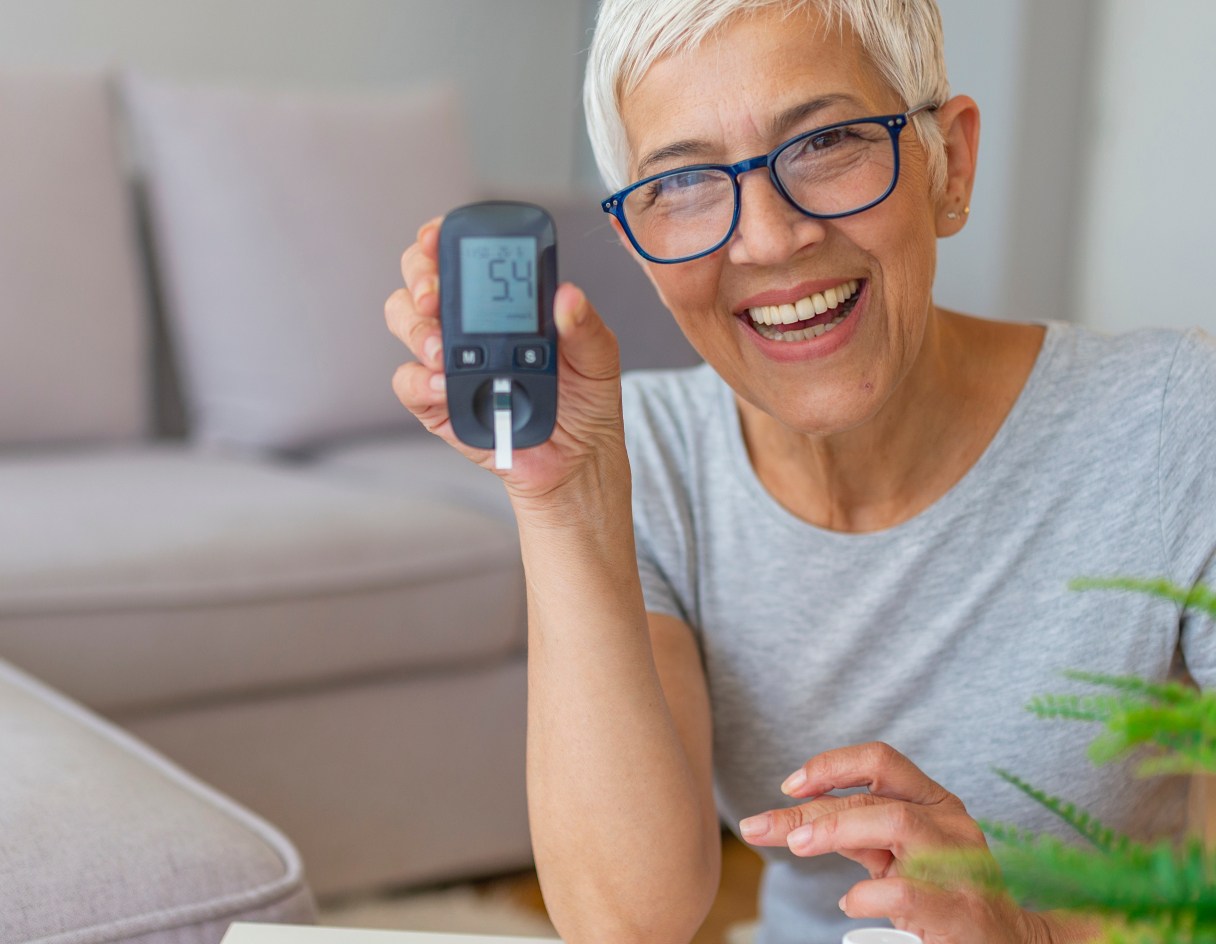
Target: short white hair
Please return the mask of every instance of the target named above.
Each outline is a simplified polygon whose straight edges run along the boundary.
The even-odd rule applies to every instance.
[[[589,135],[601,177],[612,192],[624,188],[629,182],[630,149],[620,113],[621,101],[638,86],[651,66],[661,58],[691,50],[735,18],[777,6],[791,13],[810,7],[818,9],[826,23],[849,24],[872,63],[909,109],[930,102],[940,106],[951,97],[944,57],[942,22],[936,0],[602,0],[588,57],[584,88],[584,104]],[[928,179],[935,196],[944,190],[946,178],[944,138],[931,111],[914,116],[911,123],[927,156]]]

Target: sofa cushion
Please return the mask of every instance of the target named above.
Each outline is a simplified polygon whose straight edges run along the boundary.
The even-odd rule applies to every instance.
[[[147,328],[133,222],[124,177],[120,170],[108,84],[100,74],[0,74],[0,350],[0,447],[81,442],[124,442],[143,436],[148,420]]]
[[[390,388],[391,375],[407,354],[384,328],[384,300],[401,285],[399,258],[425,220],[471,199],[472,190],[455,94],[441,88],[396,95],[303,98],[205,88],[185,88],[132,76],[125,84],[141,164],[146,175],[161,281],[193,434],[198,440],[257,450],[295,450],[371,430],[421,433],[421,426],[401,408]]]
[[[90,455],[11,459],[0,467],[0,654],[88,703],[111,713],[140,705],[181,703],[211,695],[331,681],[366,674],[475,662],[518,650],[524,638],[523,584],[517,539],[509,526],[470,510],[338,481],[302,468],[190,452],[187,447],[152,446]]]
[[[299,858],[290,843],[275,829],[155,754],[141,743],[6,664],[0,663],[0,850],[0,884],[5,889],[0,911],[0,940],[11,942],[190,944],[218,941],[232,920],[310,922],[316,917]]]
[[[358,486],[386,489],[399,495],[427,494],[436,500],[470,508],[515,527],[514,512],[501,480],[492,472],[476,465],[434,436],[422,438],[368,440],[339,446],[316,456],[316,468],[319,473],[336,476]]]
[[[517,870],[531,864],[525,783],[527,671],[525,654],[456,671],[373,677],[356,684],[284,692],[270,698],[208,702],[179,710],[123,717],[123,725],[251,808],[263,812],[288,833],[304,857],[313,890],[324,896],[440,882]]]

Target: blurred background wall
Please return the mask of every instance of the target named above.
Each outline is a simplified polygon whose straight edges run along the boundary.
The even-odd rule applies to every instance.
[[[1210,113],[1216,82],[1216,4],[1208,0],[1105,0],[1100,32],[1100,54],[1094,68],[1094,133],[1086,164],[1081,232],[1083,251],[1078,281],[1078,317],[1105,330],[1117,331],[1143,324],[1199,325],[1216,336],[1216,307],[1210,280],[1216,267],[1216,128]],[[1160,282],[1163,289],[1150,295],[1143,290],[1147,280]]]
[[[1216,183],[1210,170],[1216,150],[1216,126],[1205,112],[1216,81],[1216,4],[1205,0],[939,0],[946,28],[946,50],[954,90],[977,98],[983,113],[981,169],[965,234],[942,243],[936,296],[941,304],[993,317],[1072,318],[1112,331],[1146,324],[1203,326],[1216,334],[1216,308],[1208,300],[1206,277],[1215,245]],[[476,170],[486,186],[503,188],[581,187],[598,196],[600,189],[581,124],[581,63],[598,0],[0,0],[0,67],[130,65],[168,77],[309,90],[397,88],[420,82],[453,81],[462,92]],[[1151,300],[1142,286],[1148,275],[1163,286]]]
[[[578,114],[576,65],[581,9],[577,0],[0,0],[0,67],[129,65],[165,77],[291,90],[336,91],[391,89],[427,82],[453,82],[461,91],[477,174],[490,186],[538,187],[570,183]]]

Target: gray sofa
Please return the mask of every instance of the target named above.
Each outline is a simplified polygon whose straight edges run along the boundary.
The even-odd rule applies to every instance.
[[[0,941],[66,944],[216,944],[233,920],[292,923],[311,923],[315,912],[297,852],[278,831],[162,758],[125,733],[7,664],[0,663],[0,886]]]
[[[174,87],[145,78],[74,75],[0,78],[0,376],[0,656],[102,714],[280,828],[299,846],[313,889],[327,895],[495,872],[530,862],[524,790],[525,619],[522,571],[510,508],[498,481],[430,438],[393,400],[388,381],[405,352],[383,329],[382,302],[399,283],[397,258],[422,220],[479,194],[467,173],[457,102],[442,89],[399,95],[309,98]],[[619,333],[626,367],[681,366],[697,360],[635,264],[616,243],[593,197],[540,196],[557,217],[561,274],[580,283]]]

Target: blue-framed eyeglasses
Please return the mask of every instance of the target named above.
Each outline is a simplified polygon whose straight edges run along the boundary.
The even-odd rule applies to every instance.
[[[787,201],[806,216],[821,219],[835,219],[859,213],[880,203],[892,193],[898,181],[900,163],[899,136],[914,115],[938,106],[928,102],[901,114],[856,119],[824,126],[799,134],[768,153],[730,165],[704,164],[681,167],[645,178],[601,201],[603,210],[617,218],[636,250],[652,263],[670,264],[688,261],[716,252],[733,236],[740,215],[739,175],[766,167],[774,187]]]

